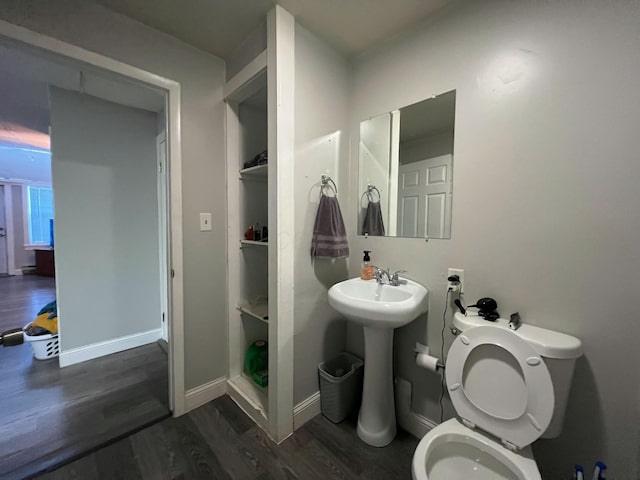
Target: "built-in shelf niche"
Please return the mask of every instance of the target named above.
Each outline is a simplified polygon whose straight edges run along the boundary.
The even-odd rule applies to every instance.
[[[293,199],[293,161],[295,148],[292,133],[294,126],[294,83],[295,61],[293,46],[295,42],[295,19],[280,6],[275,6],[267,16],[267,48],[249,62],[239,61],[237,69],[242,68],[222,87],[226,105],[227,203],[228,245],[241,247],[228,249],[228,304],[242,306],[228,311],[229,358],[228,393],[255,422],[277,442],[286,439],[293,431],[293,278],[294,249],[288,246],[295,235],[293,210],[289,207]],[[270,382],[267,388],[262,388],[244,375],[244,358],[248,347],[259,334],[268,342]],[[245,241],[244,231],[257,223],[268,228],[268,242]],[[246,306],[259,297],[269,298],[267,322]],[[268,149],[268,164],[246,168],[246,162]]]
[[[268,126],[267,122],[266,53],[252,62],[232,80],[224,87],[231,93],[227,100],[227,158],[231,172],[236,171],[235,178],[228,178],[230,242],[237,242],[240,248],[234,252],[229,252],[230,269],[229,276],[229,302],[237,305],[235,312],[230,311],[229,328],[229,394],[263,428],[268,429],[268,407],[270,386],[264,387],[257,384],[244,370],[244,358],[249,346],[258,339],[268,341],[269,331],[269,307],[267,299],[269,288],[268,241],[246,240],[243,235],[248,228],[257,224],[261,228],[269,225],[268,192],[269,164],[264,164],[245,168],[245,165],[267,149]],[[241,83],[242,78],[249,79]]]

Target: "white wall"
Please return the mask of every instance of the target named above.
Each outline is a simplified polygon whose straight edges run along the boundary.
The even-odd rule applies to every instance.
[[[52,142],[52,174],[56,207],[55,222],[57,297],[60,312],[62,353],[72,349],[157,329],[161,319],[159,256],[157,185],[156,117],[153,113],[116,104],[85,95],[52,87],[50,91]]]
[[[345,323],[328,304],[327,291],[332,284],[347,278],[347,264],[345,259],[335,261],[323,259],[311,261],[310,252],[311,239],[319,200],[321,174],[329,174],[336,182],[341,202],[346,201],[348,168],[348,68],[346,60],[336,53],[303,27],[295,25],[295,159],[294,173],[295,193],[295,240],[294,367],[294,405],[318,391],[317,364],[344,350],[346,338]],[[344,213],[345,204],[341,204]]]
[[[610,478],[634,479],[639,477],[638,409],[640,404],[637,339],[640,327],[632,304],[638,289],[640,226],[639,152],[640,98],[640,37],[638,33],[640,6],[637,1],[603,2],[596,1],[522,2],[496,1],[461,2],[441,12],[414,31],[356,59],[352,93],[352,129],[370,115],[408,105],[439,92],[456,89],[455,165],[452,240],[365,238],[354,236],[357,175],[350,180],[351,275],[357,274],[360,249],[374,249],[373,263],[409,270],[409,276],[430,287],[430,319],[398,331],[396,373],[414,382],[413,409],[438,421],[439,378],[413,366],[413,354],[407,346],[427,333],[432,351],[439,351],[447,266],[465,268],[466,298],[468,304],[483,296],[496,297],[502,314],[519,311],[524,321],[578,336],[584,343],[585,356],[578,361],[564,433],[558,439],[537,441],[534,449],[545,479],[567,478],[574,463],[590,465],[599,458],[610,464]],[[361,349],[360,331],[349,329],[349,346]],[[356,136],[351,148],[352,172],[358,157]]]
[[[181,108],[183,204],[185,336],[185,387],[189,389],[225,375],[227,370],[225,295],[226,225],[224,139],[224,118],[221,87],[224,81],[224,63],[219,59],[91,2],[80,0],[41,1],[33,0],[8,0],[0,3],[0,18],[174,80],[181,83]],[[212,211],[213,232],[199,233],[199,212]]]

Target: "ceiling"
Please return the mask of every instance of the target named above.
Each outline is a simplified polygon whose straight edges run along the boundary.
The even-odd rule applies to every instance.
[[[109,8],[226,60],[242,42],[263,22],[268,11],[278,3],[295,16],[298,22],[324,39],[343,54],[353,56],[388,38],[395,36],[452,0],[279,0],[165,0],[93,0]]]

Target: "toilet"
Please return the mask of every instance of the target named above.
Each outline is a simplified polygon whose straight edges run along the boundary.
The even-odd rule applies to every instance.
[[[523,323],[517,331],[509,329],[508,320],[500,318],[494,322],[488,321],[467,311],[467,316],[457,312],[452,322],[458,334],[447,355],[445,373],[447,389],[458,417],[444,422],[427,433],[418,444],[412,460],[413,480],[540,480],[541,476],[531,450],[531,444],[539,438],[555,438],[561,433],[576,359],[583,354],[580,340],[572,336]]]

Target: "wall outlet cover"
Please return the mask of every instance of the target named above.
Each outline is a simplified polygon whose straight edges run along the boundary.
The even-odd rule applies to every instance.
[[[464,293],[464,270],[462,269],[450,268],[448,269],[447,278],[448,278],[453,275],[458,275],[458,276],[460,280],[460,291],[459,289],[460,294]]]

